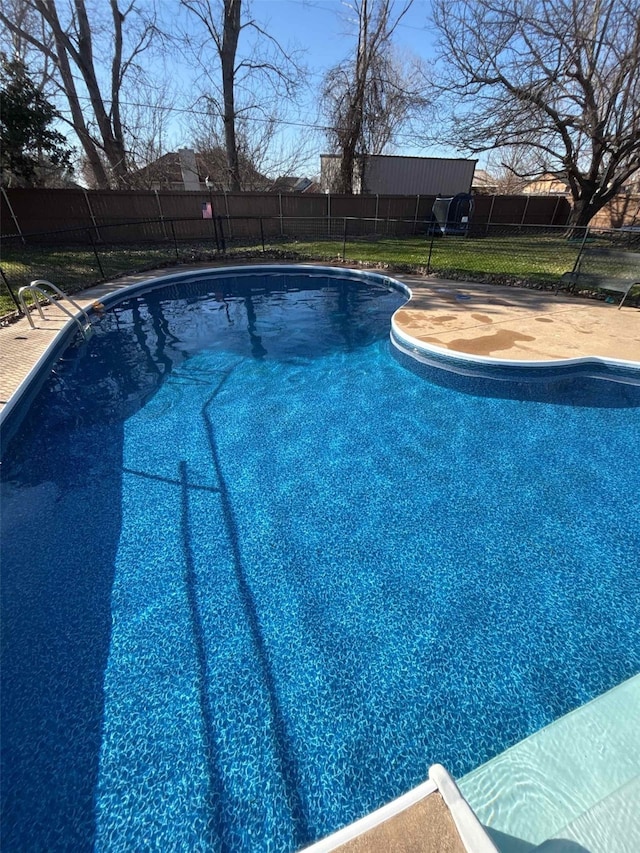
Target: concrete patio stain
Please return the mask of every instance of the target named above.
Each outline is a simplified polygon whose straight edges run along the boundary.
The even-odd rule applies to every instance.
[[[500,352],[514,350],[520,341],[533,341],[537,339],[533,336],[523,334],[506,329],[501,329],[490,335],[481,336],[477,335],[472,338],[458,338],[445,342],[433,337],[425,337],[420,340],[441,346],[449,350],[470,354],[490,356]]]

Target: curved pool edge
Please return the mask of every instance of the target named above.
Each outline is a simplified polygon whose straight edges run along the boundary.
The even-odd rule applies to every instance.
[[[72,296],[90,316],[96,316],[92,307],[97,301],[106,308],[111,308],[123,301],[137,295],[172,286],[181,282],[191,282],[206,278],[217,278],[261,273],[274,274],[297,271],[361,281],[371,281],[400,291],[409,298],[410,290],[406,284],[379,271],[308,264],[249,264],[200,268],[166,274],[164,270],[158,271],[160,275],[121,285],[116,281],[88,288],[84,297],[80,293]],[[17,408],[24,403],[26,409],[48,374],[49,368],[78,332],[76,320],[83,317],[81,311],[68,304],[70,315],[47,342],[35,360],[0,408],[0,427],[3,445],[8,442],[18,425],[10,423]],[[103,287],[113,287],[117,288],[103,293]],[[15,330],[15,323],[11,328]]]
[[[408,299],[390,318],[391,327],[390,336],[392,345],[409,358],[446,370],[497,379],[510,379],[508,373],[515,369],[524,371],[532,378],[534,369],[550,372],[561,368],[586,369],[590,366],[608,371],[606,378],[615,379],[613,372],[621,371],[626,377],[618,380],[640,384],[640,362],[596,356],[528,361],[464,354],[432,345],[418,339],[403,330],[397,321],[397,313],[409,305],[414,297],[414,290],[411,285],[394,276],[378,270],[311,264],[282,263],[278,264],[248,264],[199,268],[178,272],[161,270],[157,276],[147,277],[129,284],[110,282],[87,289],[84,299],[79,294],[74,296],[91,315],[91,305],[99,301],[107,308],[133,296],[186,281],[192,281],[207,277],[219,278],[231,275],[251,275],[258,271],[273,274],[297,270],[319,275],[330,275],[358,281],[369,281],[401,291]],[[16,407],[28,397],[35,394],[49,367],[77,330],[75,318],[82,316],[80,311],[72,311],[73,317],[68,319],[47,343],[34,362],[4,402],[0,411],[0,428],[4,433]],[[500,376],[491,368],[500,368],[506,375]],[[103,288],[116,286],[115,290],[105,292]],[[454,286],[463,287],[465,282],[456,282]]]
[[[437,346],[414,336],[407,332],[398,321],[397,316],[401,311],[411,306],[411,302],[416,296],[409,285],[395,279],[395,283],[408,294],[408,302],[396,310],[391,319],[390,339],[392,344],[405,355],[433,366],[458,372],[490,378],[501,378],[490,369],[501,368],[526,372],[544,370],[548,372],[569,368],[585,369],[591,366],[620,369],[626,373],[637,374],[636,381],[640,384],[640,360],[634,360],[595,355],[559,358],[527,359],[502,358],[458,351]],[[456,287],[463,287],[465,282],[455,282]]]
[[[133,297],[138,292],[149,292],[182,281],[192,281],[204,278],[217,278],[229,276],[255,275],[257,272],[270,274],[287,273],[295,271],[324,275],[330,274],[334,277],[363,281],[372,279],[377,283],[400,290],[409,298],[411,297],[410,287],[401,281],[380,271],[347,267],[338,267],[310,264],[289,263],[287,264],[251,264],[215,267],[210,267],[171,274],[158,278],[147,279],[130,285],[106,295],[101,301],[106,307],[111,307],[124,299]]]
[[[392,327],[390,333],[390,343],[401,356],[423,366],[455,374],[500,382],[518,381],[539,382],[563,376],[579,375],[585,377],[640,386],[640,362],[620,359],[611,359],[599,356],[587,356],[563,359],[519,361],[461,354],[430,345],[403,332],[392,319]]]

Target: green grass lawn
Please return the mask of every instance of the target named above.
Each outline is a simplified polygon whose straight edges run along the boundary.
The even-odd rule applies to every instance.
[[[471,279],[555,284],[562,273],[573,268],[578,248],[561,237],[523,236],[476,238],[449,237],[433,240],[430,268],[432,272],[444,275],[467,276]],[[100,267],[93,250],[82,247],[24,247],[18,244],[2,247],[1,267],[14,292],[36,278],[48,279],[68,293],[74,293],[96,282],[116,277],[121,274],[176,263],[176,253],[173,241],[161,244],[99,247]],[[392,268],[426,270],[431,240],[422,236],[403,238],[351,238],[346,242],[346,261],[381,265]],[[323,241],[287,240],[265,243],[266,256],[305,260],[342,260],[343,240],[337,239]],[[215,244],[195,241],[178,245],[180,262],[206,261],[216,257]],[[262,244],[246,243],[227,246],[227,257],[248,256],[262,257]],[[14,303],[3,281],[0,290],[0,316],[15,311]]]
[[[130,246],[99,250],[100,266],[93,250],[82,247],[21,247],[3,248],[0,266],[13,291],[17,294],[19,288],[38,278],[49,280],[67,293],[72,294],[84,289],[97,282],[111,279],[123,274],[160,266],[175,258],[175,251],[169,253],[167,247],[163,245],[159,247],[142,247]],[[3,279],[0,289],[0,316],[13,312],[16,306]]]
[[[577,247],[559,238],[504,237],[483,239],[446,238],[434,240],[430,263],[431,272],[443,274],[450,273],[467,274],[475,279],[489,276],[502,276],[526,281],[555,284],[563,272],[572,269],[577,255]],[[375,241],[352,239],[346,243],[346,259],[354,261],[426,268],[429,257],[430,240],[415,237],[402,240],[386,238]],[[342,256],[343,241],[302,242],[286,245],[305,258],[337,258]]]

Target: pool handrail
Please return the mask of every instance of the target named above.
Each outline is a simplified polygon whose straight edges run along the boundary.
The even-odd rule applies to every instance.
[[[18,298],[21,307],[28,320],[31,328],[35,330],[35,325],[26,304],[24,295],[27,291],[32,294],[34,302],[42,320],[46,320],[39,300],[37,294],[41,295],[46,299],[51,301],[51,296],[44,291],[41,287],[46,286],[52,290],[62,299],[68,300],[78,311],[82,313],[86,321],[86,326],[83,326],[76,315],[72,314],[64,305],[59,302],[56,303],[59,308],[73,320],[75,321],[84,337],[88,337],[87,336],[91,327],[91,322],[86,310],[50,281],[42,279],[33,280],[29,285],[21,287],[18,292]]]

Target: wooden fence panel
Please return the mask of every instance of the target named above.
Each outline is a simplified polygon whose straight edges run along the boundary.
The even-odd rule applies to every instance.
[[[206,191],[199,192],[176,192],[166,191],[157,193],[155,217],[160,215],[159,208],[161,208],[163,219],[202,219],[203,204],[213,201],[214,211],[216,215],[224,212],[224,202],[220,203],[219,197]]]
[[[327,194],[310,194],[284,193],[279,195],[279,200],[282,206],[282,213],[284,217],[327,217],[329,202]]]
[[[7,189],[6,193],[21,230],[24,234],[65,229],[87,227],[92,225],[84,191],[80,189]],[[12,217],[7,220],[2,216],[2,233],[15,233],[16,227]]]
[[[8,189],[1,194],[0,221],[2,234],[9,236],[19,232],[48,243],[90,242],[94,240],[106,242],[172,239],[170,220],[175,220],[174,228],[179,239],[208,239],[213,231],[211,220],[203,218],[203,208],[212,203],[214,216],[223,220],[225,238],[260,238],[260,217],[265,237],[291,237],[320,239],[344,233],[344,217],[349,217],[348,230],[354,236],[369,234],[400,236],[423,233],[435,196],[301,194],[293,193],[213,193],[206,190],[194,192],[174,191],[86,191],[82,189],[35,189]],[[565,225],[571,207],[565,196],[475,195],[474,230],[485,225]],[[593,220],[595,227],[620,227],[637,223],[640,218],[640,199],[636,196],[619,196]],[[127,229],[115,227],[126,222],[163,219]],[[36,234],[61,231],[71,229],[67,234],[58,233],[36,238]]]
[[[241,193],[227,194],[226,199],[228,204],[229,214],[232,217],[246,217],[275,216],[279,215],[279,208],[278,197],[276,194],[254,193]]]
[[[86,194],[89,206],[97,223],[101,225],[130,222],[135,220],[155,218],[159,216],[157,203],[153,193],[146,192],[142,193],[124,190],[120,191],[97,190]]]
[[[524,222],[526,210],[531,197],[523,195],[509,195],[507,196],[496,196],[491,218],[491,224],[518,224]]]
[[[636,194],[621,194],[616,197],[604,208],[596,215],[592,221],[592,225],[603,228],[620,228],[633,225],[640,226],[640,195]]]

